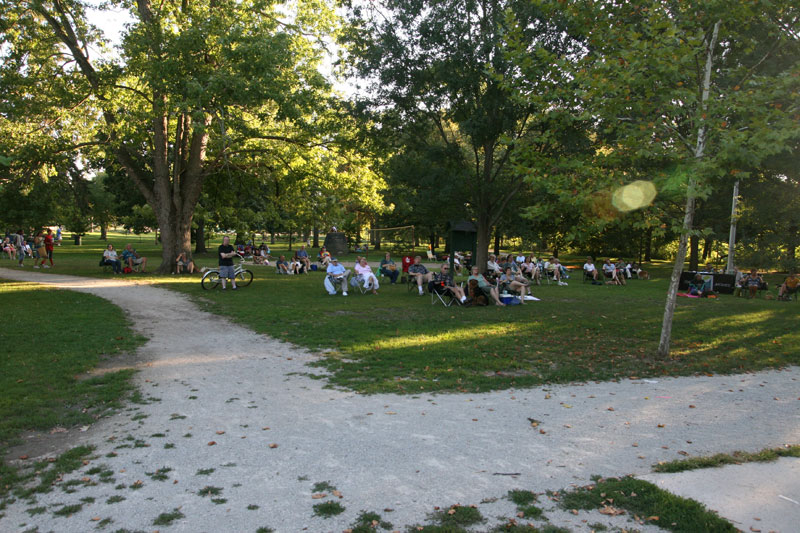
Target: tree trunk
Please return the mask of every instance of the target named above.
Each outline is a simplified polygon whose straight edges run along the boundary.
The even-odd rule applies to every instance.
[[[734,184],[732,198],[732,203],[729,235],[728,248],[728,252],[726,270],[728,274],[734,274],[734,255],[736,239],[736,228],[738,219],[737,214],[737,210],[739,194],[739,180],[736,180]]]
[[[489,216],[485,213],[480,213],[477,218],[477,248],[475,261],[472,263],[479,267],[480,272],[484,272],[487,269],[488,253],[492,228],[489,222]]]
[[[434,253],[437,248],[438,246],[438,241],[436,233],[432,231],[429,236],[431,249]]]
[[[677,254],[670,281],[662,324],[662,329],[657,354],[662,357],[669,356],[672,325],[680,277],[684,264],[689,233],[692,227],[695,209],[696,180],[693,175],[689,178],[684,218]],[[709,94],[713,52],[721,23],[719,19],[714,26],[711,38],[707,46],[707,52],[701,100],[701,109],[704,117],[707,108],[706,104]],[[701,160],[704,153],[706,141],[706,127],[703,119],[701,117],[694,154],[695,161]]]
[[[708,237],[704,239],[703,247],[702,260],[705,263],[709,259],[713,245],[714,241],[713,237]]]
[[[699,238],[695,235],[691,235],[690,242],[689,271],[698,271],[699,253]]]
[[[500,254],[501,241],[501,237],[500,233],[497,228],[495,228],[494,237],[494,239],[493,254],[498,255]]]
[[[105,223],[100,225],[100,232],[101,230],[100,240],[105,241],[107,240],[107,223],[106,225]]]
[[[313,231],[313,247],[315,248],[319,248],[319,230],[318,226],[314,226]]]
[[[653,231],[651,227],[647,229],[645,241],[644,260],[646,262],[650,262],[652,259],[652,235]]]
[[[294,235],[293,231],[290,230],[289,232],[288,249],[290,251],[292,251],[293,235]]]
[[[204,231],[205,227],[205,219],[200,217],[197,221],[197,228],[195,234],[195,253],[197,254],[206,252],[205,233]]]

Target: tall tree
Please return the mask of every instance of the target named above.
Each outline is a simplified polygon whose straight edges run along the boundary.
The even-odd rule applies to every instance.
[[[91,134],[73,145],[73,150],[93,144],[112,155],[152,208],[160,227],[163,247],[161,271],[169,271],[177,252],[189,251],[192,219],[209,167],[227,154],[230,116],[237,115],[258,122],[297,122],[326,100],[327,84],[318,71],[322,36],[332,29],[334,18],[329,5],[323,0],[302,0],[290,3],[270,0],[208,0],[152,3],[148,0],[125,2],[134,20],[125,34],[118,61],[91,57],[90,52],[100,39],[98,30],[87,23],[86,6],[79,0],[24,0],[18,3],[2,3],[4,19],[11,17],[19,26],[3,33],[3,50],[13,61],[5,64],[3,75],[12,75],[18,86],[42,87],[39,99],[57,112],[61,135],[68,128],[75,130],[66,118],[87,117]],[[50,84],[40,79],[42,71],[53,78]],[[272,141],[296,142],[277,135]],[[19,38],[22,31],[29,39]]]
[[[439,0],[428,2],[413,0],[386,0],[367,4],[350,3],[349,18],[353,27],[342,39],[356,73],[373,82],[370,97],[375,107],[390,107],[399,113],[401,123],[428,121],[436,130],[443,144],[462,159],[464,167],[470,169],[463,186],[477,222],[478,236],[477,264],[485,264],[491,230],[498,223],[510,201],[524,185],[524,176],[509,165],[512,154],[521,140],[541,134],[536,117],[546,114],[552,103],[545,98],[517,99],[505,80],[518,76],[518,68],[508,57],[504,36],[508,28],[509,12],[518,20],[522,37],[532,48],[546,49],[558,56],[569,54],[573,44],[571,37],[533,2],[518,0],[487,1],[465,0]],[[543,76],[550,75],[549,65],[544,65]]]
[[[643,160],[663,160],[677,166],[668,187],[682,187],[685,195],[684,213],[676,228],[681,233],[667,297],[658,352],[662,357],[668,354],[679,277],[684,265],[687,241],[694,230],[696,199],[709,195],[712,179],[736,174],[742,166],[759,166],[765,158],[783,152],[800,135],[797,93],[800,82],[800,39],[797,34],[800,11],[793,1],[722,1],[700,2],[656,1],[629,3],[609,1],[585,2],[557,2],[558,7],[575,16],[573,28],[583,27],[588,43],[587,52],[573,72],[586,100],[586,112],[598,120],[598,137],[611,148],[610,157],[633,164]]]

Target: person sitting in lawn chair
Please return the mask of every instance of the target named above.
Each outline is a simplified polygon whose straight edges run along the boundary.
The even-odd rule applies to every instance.
[[[745,278],[744,283],[748,289],[748,298],[754,298],[759,290],[766,287],[762,277],[758,274],[757,269],[752,269],[749,275]]]
[[[300,250],[297,251],[296,256],[301,263],[306,274],[311,270],[311,266],[310,259],[306,250],[306,246],[302,244]]]
[[[286,259],[284,255],[281,255],[276,263],[276,272],[279,274],[294,274],[289,263]]]
[[[412,279],[416,281],[418,288],[419,295],[423,295],[423,282],[430,282],[432,278],[432,273],[428,271],[426,267],[421,264],[421,256],[415,256],[413,264],[409,266],[408,271],[410,283]]]
[[[145,273],[147,258],[139,255],[135,249],[133,249],[131,244],[126,244],[126,246],[122,253],[122,263],[134,271],[137,266],[141,268],[140,272]]]
[[[551,277],[560,286],[565,286],[568,284],[562,280],[564,277],[564,270],[560,263],[559,259],[551,256],[549,260],[544,263],[544,268],[547,273],[548,277]]]
[[[324,282],[324,286],[329,295],[335,295],[339,286],[342,290],[342,295],[347,297],[347,287],[350,270],[346,270],[343,266],[338,263],[338,258],[332,257],[326,271],[326,276]]]
[[[330,264],[331,260],[331,254],[327,251],[325,247],[323,246],[318,253],[317,261],[322,265],[320,266],[326,267]]]
[[[378,294],[377,291],[379,288],[379,281],[372,271],[370,266],[368,264],[366,257],[361,257],[358,261],[354,268],[357,276],[354,280],[355,281],[363,286],[365,290],[370,290],[374,294]]]
[[[305,265],[300,257],[295,253],[290,264],[291,273],[300,275],[298,274],[309,273],[306,269]]]
[[[497,258],[494,254],[490,254],[487,263],[487,271],[491,277],[496,277],[502,274],[503,270],[497,260]]]
[[[798,278],[795,272],[790,272],[788,277],[784,280],[783,284],[779,288],[778,297],[782,300],[789,300],[791,295],[796,295],[798,290],[798,286],[800,286],[800,278]]]
[[[498,306],[506,306],[499,298],[499,292],[497,286],[493,284],[482,275],[479,271],[479,267],[477,265],[472,267],[470,277],[468,278],[468,282],[475,281],[482,292],[490,297]],[[470,297],[475,298],[471,294]]]
[[[610,259],[606,259],[603,265],[603,270],[604,276],[608,279],[607,283],[614,285],[624,285],[624,278],[620,279],[616,266]]]
[[[429,292],[435,292],[439,294],[451,294],[456,301],[461,304],[465,303],[466,299],[466,296],[463,289],[455,284],[452,276],[449,271],[450,270],[449,265],[446,263],[440,267],[440,271],[434,275],[429,283]]]
[[[391,255],[388,251],[385,255],[384,259],[382,259],[380,263],[379,270],[382,275],[390,278],[391,284],[396,284],[397,279],[399,274],[395,262],[391,259]]]
[[[584,275],[587,279],[591,278],[593,284],[598,281],[599,272],[595,266],[591,257],[587,257],[586,262],[583,266]]]
[[[540,276],[539,269],[534,256],[527,256],[524,260],[519,266],[522,273],[525,276],[533,282],[540,284]]]
[[[529,282],[521,282],[514,274],[511,267],[507,267],[504,273],[499,277],[498,286],[503,292],[510,291],[518,293],[520,296],[520,302],[523,303],[527,299],[532,299],[532,295]]]

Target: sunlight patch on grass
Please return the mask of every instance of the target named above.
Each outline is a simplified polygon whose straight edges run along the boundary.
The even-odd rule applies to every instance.
[[[466,343],[474,340],[514,335],[526,328],[526,324],[512,323],[499,324],[477,325],[469,327],[460,324],[457,328],[430,334],[424,334],[402,335],[397,337],[382,339],[377,341],[351,345],[350,350],[354,352],[384,349],[398,349],[405,348],[412,349],[422,347],[431,347],[442,343],[461,342]]]

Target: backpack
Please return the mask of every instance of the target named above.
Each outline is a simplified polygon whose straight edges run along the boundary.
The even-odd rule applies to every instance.
[[[123,268],[123,272],[126,274],[128,274],[132,273],[132,269],[131,268],[126,266],[126,267]]]

